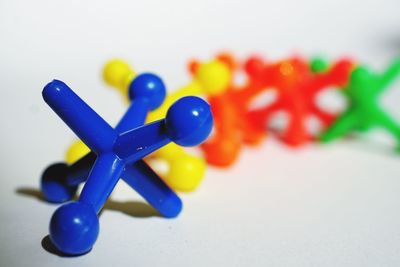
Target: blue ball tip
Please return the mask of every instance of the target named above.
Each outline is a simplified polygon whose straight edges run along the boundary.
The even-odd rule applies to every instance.
[[[180,99],[173,104],[168,111],[165,120],[167,131],[172,141],[182,146],[195,146],[200,144],[205,141],[211,132],[213,124],[213,118],[209,104],[201,98],[192,96],[188,96]]]
[[[41,180],[41,191],[47,201],[54,203],[62,203],[71,200],[75,194],[77,190],[77,186],[69,186],[65,183],[65,179],[68,173],[68,166],[63,163],[57,163],[51,165],[46,169],[42,175]]]
[[[90,251],[98,236],[99,230],[99,221],[96,213],[93,207],[87,204],[80,202],[70,202],[58,208],[51,218],[50,225],[50,239],[57,249],[62,252],[69,255],[79,255]]]
[[[129,97],[132,101],[136,98],[143,98],[147,100],[151,111],[159,107],[163,102],[166,96],[166,88],[161,78],[155,74],[149,73],[144,73],[139,75],[134,79],[130,85],[129,90]]]

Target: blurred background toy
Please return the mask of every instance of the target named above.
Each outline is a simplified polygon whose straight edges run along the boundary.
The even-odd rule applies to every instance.
[[[348,99],[349,103],[346,111],[340,115],[336,122],[320,136],[320,140],[325,143],[344,136],[354,131],[364,132],[374,127],[381,127],[388,131],[398,141],[398,149],[400,152],[400,124],[393,119],[381,106],[379,102],[379,97],[400,74],[400,59],[396,59],[382,74],[375,73],[366,66],[358,66],[352,71],[348,85],[342,91]]]
[[[253,145],[258,143],[264,138],[265,134],[252,135],[249,131],[248,122],[245,116],[252,100],[256,97],[257,93],[252,90],[252,84],[249,79],[243,85],[236,84],[235,78],[241,70],[241,64],[232,54],[226,53],[219,53],[214,59],[219,61],[229,69],[231,78],[222,91],[218,94],[208,95],[207,99],[210,105],[214,115],[214,130],[212,136],[201,146],[208,164],[219,167],[228,167],[235,163],[238,158],[244,143],[251,141]],[[198,61],[194,60],[189,65],[189,69],[192,75],[197,76],[198,68],[202,64]]]
[[[312,71],[308,63],[305,59],[298,57],[294,57],[274,63],[264,63],[261,58],[253,58],[251,63],[257,67],[248,68],[248,73],[252,79],[258,80],[258,87],[265,90],[275,90],[277,95],[276,100],[271,104],[264,107],[253,110],[248,113],[248,120],[253,127],[253,131],[264,132],[271,118],[271,115],[278,111],[284,111],[288,116],[288,125],[279,136],[282,141],[291,146],[299,146],[314,139],[307,129],[306,123],[307,119],[311,116],[318,118],[321,123],[323,128],[328,127],[334,120],[337,114],[329,114],[316,104],[316,95],[323,90],[332,87],[342,88],[346,83],[353,64],[349,59],[341,59],[334,63],[324,71]]]

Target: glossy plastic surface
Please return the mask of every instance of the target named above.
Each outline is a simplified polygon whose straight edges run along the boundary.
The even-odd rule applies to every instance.
[[[390,133],[400,144],[400,125],[379,105],[379,95],[400,75],[400,59],[396,59],[387,69],[383,74],[378,74],[374,73],[365,66],[358,66],[351,74],[349,84],[345,87],[343,92],[347,97],[349,101],[348,108],[327,131],[320,136],[321,142],[329,142],[355,131],[366,131],[374,127],[382,127]]]
[[[87,252],[90,250],[97,239],[99,232],[99,221],[96,212],[91,205],[86,204],[82,202],[69,202],[56,210],[51,219],[49,231],[51,240],[59,250],[66,254],[73,255],[79,255]]]
[[[152,155],[152,160],[168,162],[168,171],[160,172],[165,182],[175,190],[188,192],[194,190],[198,187],[204,176],[206,169],[205,160],[200,157],[191,155],[178,145],[171,143],[157,151]],[[219,63],[210,63],[202,66],[203,72],[202,78],[197,78],[188,84],[168,95],[162,105],[154,111],[149,114],[147,121],[150,122],[163,118],[166,114],[170,106],[177,100],[185,96],[194,95],[199,95],[203,94],[207,91],[219,90],[223,85],[227,72],[226,67]],[[104,78],[107,83],[117,89],[125,96],[127,90],[121,90],[120,86],[121,82],[114,81],[126,81],[126,77],[132,77],[135,73],[128,74],[131,69],[127,63],[120,60],[112,60],[104,67]],[[70,148],[67,155],[69,159],[73,159],[82,153],[82,147],[75,146]],[[210,82],[210,78],[214,79],[213,76],[219,80],[216,83]],[[125,83],[124,86],[131,86]]]
[[[131,177],[128,184],[134,187],[151,203],[151,199],[157,200],[155,196],[161,195],[165,201],[158,204],[159,211],[166,217],[175,217],[181,209],[181,203],[178,197],[161,181],[155,178],[154,174],[140,159],[172,141],[185,145],[196,145],[204,141],[210,133],[213,122],[211,112],[205,101],[195,97],[188,97],[181,99],[171,107],[165,119],[137,128],[128,129],[128,118],[124,116],[117,128],[113,129],[63,82],[54,79],[43,90],[43,98],[59,117],[98,155],[78,201],[66,204],[58,209],[53,215],[50,225],[50,237],[54,244],[60,251],[70,254],[79,254],[87,252],[93,245],[98,235],[98,221],[97,214],[101,209],[121,176]],[[48,180],[45,176],[42,180],[42,186]],[[134,179],[139,174],[144,180]],[[76,183],[79,179],[70,179]],[[185,124],[182,120],[187,120]]]
[[[95,163],[96,157],[93,152],[87,155],[89,149],[80,141],[75,144],[79,149],[84,149],[79,152],[86,152],[80,159],[66,169],[65,164],[55,164],[49,167],[45,172],[42,178],[41,188],[46,198],[52,202],[64,202],[71,199],[75,193],[78,184],[86,180],[89,174],[91,166]],[[121,133],[142,125],[149,110],[161,104],[162,100],[165,96],[165,87],[160,78],[152,74],[142,74],[135,79],[136,83],[129,89],[133,92],[134,100],[123,117],[117,125],[116,130]],[[140,192],[142,187],[135,188],[139,193],[152,196],[155,199],[149,198],[145,199],[150,203],[154,203],[153,205],[162,215],[167,216],[172,212],[168,210],[164,210],[162,206],[156,204],[164,202],[164,196],[174,195],[168,192],[168,189],[164,184],[166,195],[158,194],[146,194],[146,192]],[[142,181],[149,179],[158,180],[157,174],[152,173],[153,178],[149,178],[148,171],[146,175],[140,175],[145,177]],[[129,185],[131,182],[124,177],[124,178]]]

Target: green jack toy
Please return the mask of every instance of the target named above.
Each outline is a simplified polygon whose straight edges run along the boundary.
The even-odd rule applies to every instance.
[[[382,127],[395,137],[399,144],[397,149],[400,153],[400,124],[395,121],[379,104],[379,96],[384,92],[400,73],[400,57],[391,64],[383,74],[379,75],[373,72],[364,66],[359,66],[355,68],[351,74],[349,82],[343,92],[347,97],[349,101],[349,105],[346,111],[338,117],[335,123],[320,136],[320,141],[326,143],[355,131],[365,132],[374,127]]]

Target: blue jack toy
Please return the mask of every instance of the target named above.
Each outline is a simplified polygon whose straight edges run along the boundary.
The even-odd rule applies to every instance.
[[[163,215],[167,217],[174,217],[179,214],[182,204],[180,200],[141,159],[147,155],[167,144],[171,141],[183,146],[193,146],[202,143],[211,132],[213,121],[209,105],[202,99],[195,97],[184,97],[173,104],[168,111],[166,118],[147,125],[141,126],[148,111],[157,107],[161,104],[165,95],[165,87],[157,76],[149,74],[145,74],[137,77],[136,86],[133,82],[130,91],[130,97],[135,99],[115,130],[110,126],[65,84],[60,81],[55,80],[46,85],[42,93],[45,101],[72,130],[88,145],[92,152],[71,166],[60,164],[53,165],[45,171],[42,180],[42,189],[46,197],[52,202],[62,202],[68,200],[74,195],[77,185],[88,178],[78,201],[66,203],[55,211],[50,222],[50,238],[55,246],[63,253],[74,255],[86,253],[91,249],[97,238],[99,230],[99,221],[97,215],[121,177]],[[93,166],[89,172],[88,167],[94,162]]]
[[[64,163],[57,163],[52,165],[47,168],[42,176],[41,185],[41,189],[46,199],[51,202],[60,203],[70,200],[76,193],[79,184],[85,182],[96,159],[96,154],[91,152],[70,166]],[[180,211],[182,206],[179,199],[172,190],[170,190],[158,176],[143,160],[139,160],[130,167],[128,174],[123,177],[123,180],[137,191],[156,209],[165,217],[175,217]],[[166,95],[166,90],[162,81],[158,76],[151,74],[141,74],[132,83],[129,90],[132,103],[123,117],[114,130],[122,133],[136,127],[143,125],[148,111],[155,109],[161,105]],[[171,207],[167,203],[175,203]],[[157,190],[158,194],[153,193]]]

